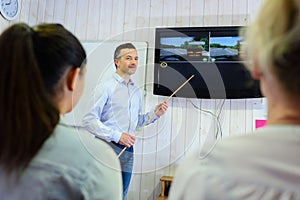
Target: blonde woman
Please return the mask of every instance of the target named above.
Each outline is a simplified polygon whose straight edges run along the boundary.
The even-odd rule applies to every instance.
[[[183,199],[191,200],[200,199],[300,199],[300,161],[299,157],[300,147],[300,49],[300,2],[296,0],[265,0],[256,20],[245,31],[246,46],[244,48],[245,56],[250,60],[248,68],[254,78],[259,79],[262,92],[267,99],[268,109],[267,126],[256,131],[252,134],[225,139],[217,143],[212,150],[204,149],[191,153],[178,167],[168,200]]]

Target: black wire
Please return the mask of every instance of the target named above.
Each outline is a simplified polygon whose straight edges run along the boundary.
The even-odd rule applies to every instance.
[[[222,128],[220,121],[220,115],[223,109],[223,107],[225,103],[225,99],[223,99],[223,101],[219,109],[219,114],[217,115],[217,119],[220,129],[220,137],[222,140],[223,135],[222,130],[221,126]],[[216,140],[218,136],[219,135],[216,135]]]

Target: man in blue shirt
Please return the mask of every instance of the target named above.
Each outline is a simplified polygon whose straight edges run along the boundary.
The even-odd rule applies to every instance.
[[[135,140],[135,135],[137,130],[145,125],[152,123],[162,115],[164,114],[168,107],[166,102],[157,105],[154,111],[142,114],[142,99],[140,91],[134,84],[131,79],[131,75],[135,74],[138,64],[138,57],[136,49],[134,45],[130,43],[125,43],[117,47],[114,54],[114,63],[116,67],[116,73],[107,81],[100,83],[95,92],[94,101],[95,102],[90,112],[83,117],[83,126],[90,132],[96,136],[107,141],[118,155],[126,146],[126,151],[119,157],[122,169],[123,187],[123,199],[126,199],[126,195],[128,190],[132,173],[133,161],[133,147]]]

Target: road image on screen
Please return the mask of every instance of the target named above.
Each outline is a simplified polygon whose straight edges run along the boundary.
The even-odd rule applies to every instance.
[[[208,37],[206,36],[199,38],[200,37],[190,36],[185,36],[181,37],[164,37],[160,38],[160,61],[184,61],[188,60],[201,61],[204,59],[207,60],[209,55],[208,50],[209,52],[209,46]]]
[[[214,61],[239,61],[240,59],[240,52],[241,54],[240,47],[244,38],[240,36],[221,36],[219,37],[210,37],[210,49],[209,47],[210,61],[216,62]]]

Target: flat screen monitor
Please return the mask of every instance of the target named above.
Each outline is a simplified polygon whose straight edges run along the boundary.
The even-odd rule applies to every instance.
[[[257,98],[262,97],[260,90],[258,81],[252,79],[249,72],[245,69],[244,65],[246,61],[242,61],[240,57],[242,53],[240,48],[243,43],[243,37],[239,36],[239,30],[241,27],[236,26],[230,27],[198,27],[176,28],[156,28],[155,49],[154,82],[153,94],[158,95],[169,96],[187,79],[191,76],[194,75],[190,82],[174,95],[178,97],[199,98],[222,99],[253,98]]]

